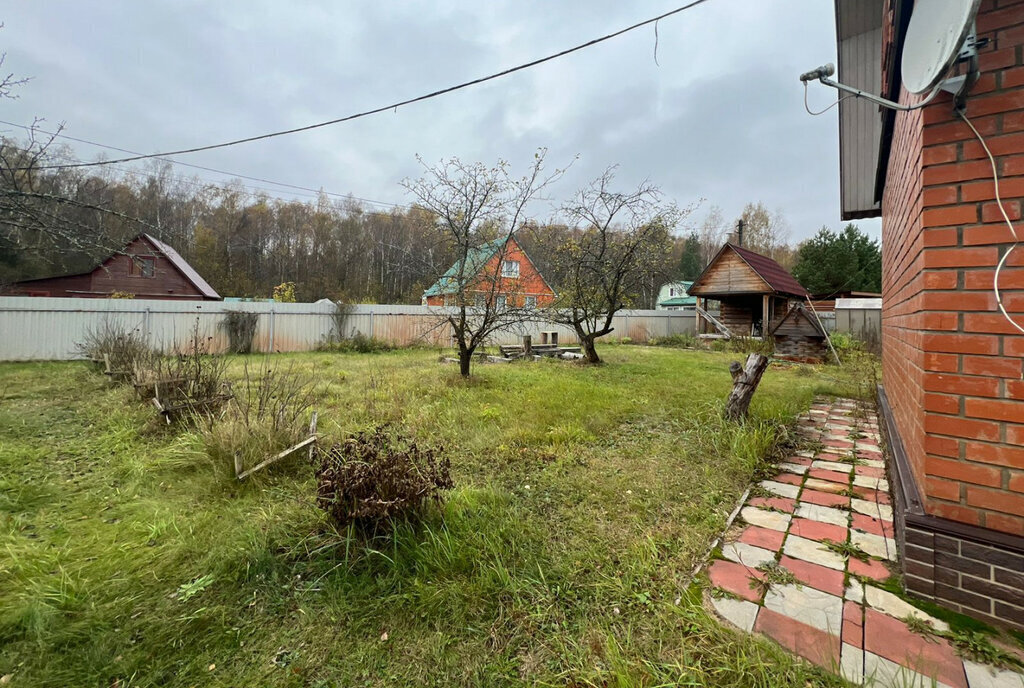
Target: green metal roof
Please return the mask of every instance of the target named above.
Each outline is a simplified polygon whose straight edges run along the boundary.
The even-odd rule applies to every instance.
[[[459,284],[459,274],[462,273],[463,282],[470,280],[482,269],[487,262],[506,242],[507,237],[503,237],[468,250],[466,258],[466,268],[461,271],[462,260],[458,261],[442,275],[443,276],[423,293],[425,297],[456,293],[464,286]]]
[[[696,306],[696,297],[675,297],[661,301],[657,304],[660,306]]]

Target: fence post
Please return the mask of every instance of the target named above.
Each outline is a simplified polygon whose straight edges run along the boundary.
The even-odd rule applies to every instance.
[[[372,340],[375,336],[375,332],[374,313],[372,307],[369,314],[369,336]]]
[[[270,318],[269,329],[269,338],[268,353],[273,353],[274,349],[274,339],[275,317],[275,312],[272,308],[269,314]]]
[[[146,308],[144,314],[144,323],[143,327],[144,331],[144,340],[148,348],[155,348],[151,339],[151,312],[150,308]]]

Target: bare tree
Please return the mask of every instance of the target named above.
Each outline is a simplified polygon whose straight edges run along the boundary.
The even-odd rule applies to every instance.
[[[445,265],[435,270],[434,294],[439,301],[437,312],[440,326],[449,326],[458,348],[461,375],[469,377],[473,352],[494,333],[522,322],[532,311],[527,308],[518,281],[505,260],[514,232],[525,223],[527,206],[538,198],[543,189],[565,171],[557,170],[547,176],[543,175],[545,150],[541,149],[535,155],[532,166],[524,177],[514,178],[506,161],[500,161],[492,168],[480,163],[465,163],[454,157],[431,167],[419,160],[426,173],[416,180],[404,180],[402,184],[420,205],[437,218],[433,226],[439,254],[453,256],[454,264],[443,272]]]
[[[769,211],[763,202],[746,203],[741,218],[744,222],[743,239],[743,245],[753,251],[777,260],[784,259],[791,251],[788,245],[789,231],[788,223],[780,210]]]
[[[713,205],[708,210],[698,229],[698,235],[701,253],[702,269],[708,265],[721,247],[729,233],[729,226],[725,219],[721,208]]]
[[[657,187],[646,181],[629,193],[614,192],[611,187],[614,178],[613,169],[609,169],[563,206],[562,211],[579,230],[552,251],[559,294],[546,313],[550,321],[573,327],[589,363],[600,363],[594,340],[613,331],[612,322],[616,312],[633,304],[643,292],[646,276],[660,272],[669,256],[671,231],[689,210],[681,211],[671,203],[664,202]]]

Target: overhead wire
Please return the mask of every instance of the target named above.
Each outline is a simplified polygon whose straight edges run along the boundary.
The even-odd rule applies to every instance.
[[[1004,206],[1000,193],[998,171],[996,161],[983,137],[963,111],[958,109],[957,114],[968,126],[976,137],[987,156],[992,168],[995,201],[1013,238],[1013,242],[998,261],[993,278],[993,289],[998,309],[1006,320],[1018,330],[1024,334],[1024,326],[1013,319],[1007,311],[1003,303],[999,285],[1001,272],[1009,257],[1020,244],[1020,238]]]
[[[328,196],[344,199],[351,199],[380,206],[396,208],[408,208],[410,204],[404,204],[375,200],[348,194],[333,192],[241,174],[233,172],[162,157],[155,157],[151,159],[171,164],[221,174],[235,178],[258,182],[295,190],[309,192],[315,195],[322,193]],[[58,132],[47,131],[36,127],[0,120],[0,124],[11,126],[31,132],[35,132],[97,147],[137,155],[143,155],[134,151],[68,135]],[[128,168],[114,168],[123,170]],[[44,169],[37,167],[33,169]]]
[[[616,31],[549,55],[494,73],[421,95],[345,116],[313,124],[213,144],[151,154],[138,154],[123,158],[70,165],[42,166],[35,169],[59,169],[73,167],[83,167],[98,166],[129,162],[146,159],[188,154],[217,149],[308,131],[358,119],[431,99],[528,69],[585,49],[690,9],[709,1],[707,0],[693,0],[688,3],[666,12]]]

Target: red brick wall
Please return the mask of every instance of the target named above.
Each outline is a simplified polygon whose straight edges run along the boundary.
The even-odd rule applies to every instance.
[[[506,278],[499,278],[497,293],[511,295],[513,302],[509,306],[521,307],[526,296],[536,296],[538,308],[549,305],[554,300],[554,294],[528,256],[514,239],[509,239],[503,258],[497,254],[488,261],[480,272],[481,278],[476,288],[467,289],[468,294],[478,291],[491,293],[491,280],[500,275],[499,260],[519,261],[520,265],[520,273],[518,279]],[[429,296],[426,305],[437,306],[444,305],[444,296]]]
[[[998,313],[992,288],[993,268],[1013,238],[995,206],[991,167],[967,125],[953,116],[950,96],[943,94],[925,109],[897,115],[883,201],[883,376],[896,420],[929,514],[1024,536],[1024,339]],[[968,99],[967,113],[987,141],[998,163],[1003,201],[1022,238],[1021,210],[1024,195],[1024,0],[985,0],[977,19],[978,35],[991,41],[981,52],[981,77]],[[1005,306],[1024,324],[1024,250],[1022,246],[1012,255],[1001,279]],[[904,91],[901,102],[914,102]]]

